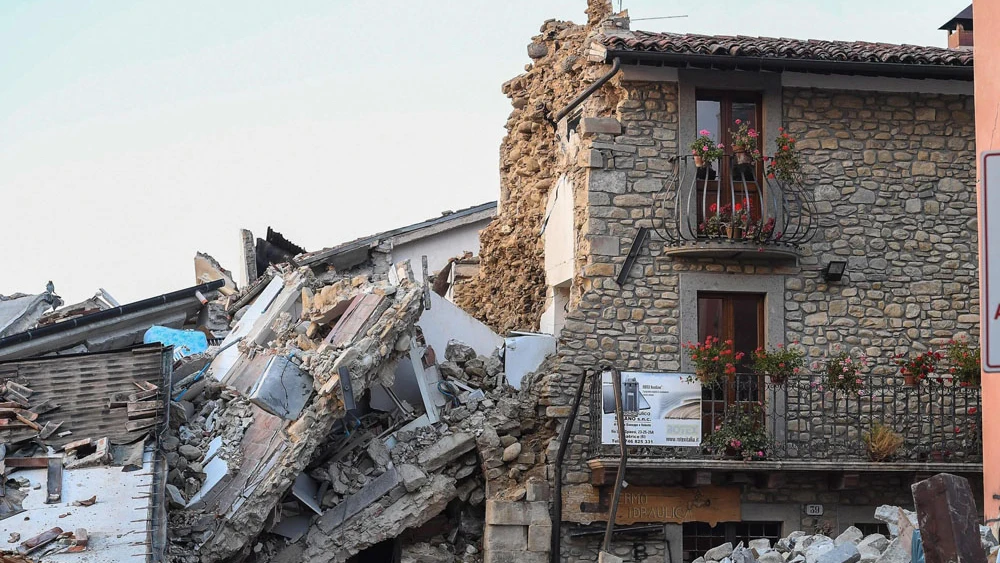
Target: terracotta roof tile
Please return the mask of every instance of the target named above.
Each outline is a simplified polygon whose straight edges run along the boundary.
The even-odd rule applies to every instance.
[[[853,42],[741,36],[713,36],[690,34],[656,33],[636,31],[628,35],[601,36],[600,41],[608,50],[739,57],[772,58],[795,60],[830,61],[864,63],[885,63],[942,66],[973,66],[973,53],[969,51],[942,48],[857,41]]]

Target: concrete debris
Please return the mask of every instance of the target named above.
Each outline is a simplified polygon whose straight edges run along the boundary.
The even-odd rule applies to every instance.
[[[813,534],[797,531],[775,541],[772,548],[770,540],[763,538],[750,540],[746,549],[740,544],[735,549],[731,543],[725,543],[709,550],[703,556],[695,559],[695,563],[786,563],[907,563],[911,561],[908,539],[894,536],[890,539],[878,533],[865,536],[857,527],[851,526],[834,539],[822,534]],[[899,531],[901,521],[904,527],[915,527],[916,513],[894,506],[884,505],[877,508],[875,518],[893,526],[889,529]],[[982,551],[975,555],[987,556],[997,549],[998,543],[987,526],[969,524],[963,529],[974,530],[979,537]],[[967,511],[960,511],[963,519]],[[928,547],[924,538],[924,548]]]
[[[253,555],[260,560],[346,561],[349,557],[376,558],[387,542],[402,542],[402,553],[413,560],[480,561],[487,498],[524,497],[528,488],[536,502],[547,504],[545,454],[556,431],[539,404],[543,378],[529,373],[519,390],[506,385],[499,349],[483,355],[454,335],[443,350],[434,350],[423,337],[425,331],[444,332],[430,320],[417,327],[427,293],[405,264],[392,269],[384,279],[374,275],[335,276],[271,266],[274,276],[269,286],[235,312],[233,328],[220,345],[212,345],[175,385],[172,411],[180,411],[161,442],[169,467],[166,492],[170,521],[170,559],[175,562],[206,563]],[[368,390],[381,395],[378,411]],[[547,363],[537,373],[552,369]]]

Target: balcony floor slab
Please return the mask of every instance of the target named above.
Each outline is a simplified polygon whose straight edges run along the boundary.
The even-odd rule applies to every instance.
[[[865,472],[893,472],[974,474],[983,472],[982,462],[882,462],[806,460],[776,460],[754,461],[707,459],[665,459],[631,458],[627,462],[627,470],[658,470],[697,469],[714,471],[771,472],[780,471]],[[596,458],[587,461],[591,470],[616,472],[619,464],[618,458]]]
[[[663,253],[668,256],[683,257],[711,257],[729,259],[768,260],[796,260],[799,256],[798,248],[788,245],[775,245],[770,243],[761,245],[733,241],[721,240],[707,240],[692,242],[683,242],[672,245],[668,243],[664,244]]]

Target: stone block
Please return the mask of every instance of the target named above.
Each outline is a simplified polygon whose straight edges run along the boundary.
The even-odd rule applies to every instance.
[[[578,157],[578,165],[587,168],[604,168],[604,157],[599,149],[587,149],[579,152]]]
[[[548,552],[551,546],[552,524],[548,522],[538,522],[530,525],[527,529],[527,550],[537,552]]]
[[[419,468],[410,464],[401,464],[397,471],[407,491],[411,493],[417,490],[428,482],[427,475]]]
[[[859,529],[854,526],[850,526],[842,533],[834,539],[834,543],[838,546],[844,543],[849,542],[857,544],[864,538],[864,534]]]
[[[623,558],[604,551],[601,551],[599,554],[598,563],[623,563],[624,559]]]
[[[488,525],[485,527],[483,539],[484,548],[487,552],[492,550],[499,551],[522,551],[527,549],[527,541],[528,527],[519,525]]]
[[[585,137],[600,134],[620,135],[623,131],[620,123],[617,119],[613,118],[583,117],[580,122],[579,127],[580,134]]]
[[[545,481],[534,479],[530,479],[526,486],[526,501],[548,501],[550,497],[550,489],[549,484]]]
[[[433,472],[448,464],[475,447],[475,439],[473,435],[465,432],[458,432],[443,437],[418,455],[418,460],[421,466],[427,471]]]
[[[519,551],[495,551],[486,549],[484,552],[484,563],[548,563],[549,558],[549,554],[544,552],[532,552],[523,550]]]
[[[816,561],[818,563],[856,563],[862,558],[856,545],[853,541],[845,540],[844,542],[819,556]]]
[[[823,536],[821,539],[811,542],[808,546],[804,546],[802,553],[804,555],[806,563],[820,563],[820,558],[827,553],[831,551],[836,547],[832,539]]]
[[[758,563],[784,563],[785,561],[781,553],[775,550],[771,550],[760,554],[758,558]]]
[[[911,170],[911,174],[915,176],[921,175],[926,176],[933,176],[937,175],[936,165],[932,162],[922,161],[917,161],[912,164]]]
[[[707,551],[704,556],[708,560],[715,561],[719,561],[731,555],[733,551],[733,546],[731,542],[727,542]]]
[[[621,256],[620,238],[616,236],[589,236],[592,254],[607,256]]]
[[[876,559],[876,563],[910,563],[910,556],[900,544],[899,539],[894,539],[889,544],[885,551]]]
[[[531,503],[515,501],[495,500],[487,500],[486,505],[486,513],[485,520],[488,525],[509,525],[528,526],[532,521],[530,507]]]
[[[877,558],[888,548],[889,542],[882,534],[872,534],[859,542],[858,545],[859,552],[861,553],[862,559],[872,558],[873,559]]]
[[[974,496],[967,479],[954,475],[942,473],[915,484],[912,487],[926,563],[946,563],[956,561],[967,563],[986,563],[986,556],[980,541],[978,514]]]

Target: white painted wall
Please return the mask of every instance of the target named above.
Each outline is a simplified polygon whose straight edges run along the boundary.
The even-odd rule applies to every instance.
[[[573,203],[573,184],[564,174],[559,180],[549,196],[543,233],[546,280],[547,285],[551,287],[571,280],[574,273],[575,245]]]
[[[456,339],[473,348],[480,355],[489,356],[503,343],[503,339],[484,324],[477,320],[455,305],[431,291],[431,308],[423,312],[417,324],[421,329],[427,343],[434,349],[438,362],[443,362],[448,340]]]
[[[392,250],[392,263],[399,263],[408,259],[415,275],[419,278],[421,270],[421,257],[425,254],[428,258],[428,273],[432,275],[441,270],[451,258],[462,255],[466,251],[472,252],[474,256],[479,254],[479,232],[488,225],[490,219],[483,220],[447,230],[410,242],[397,245]]]

